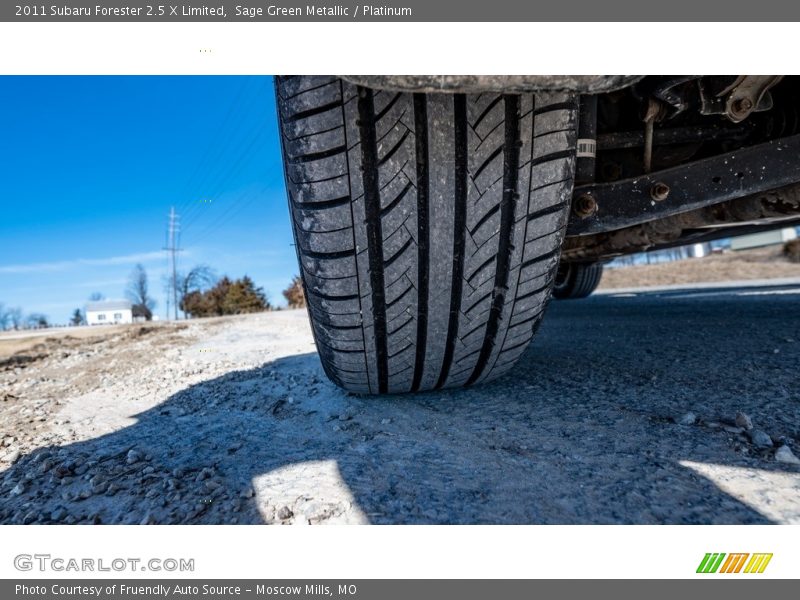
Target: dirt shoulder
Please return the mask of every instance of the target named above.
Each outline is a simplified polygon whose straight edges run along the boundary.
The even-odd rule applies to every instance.
[[[104,339],[125,332],[128,328],[133,329],[136,325],[129,326],[83,327],[55,328],[40,330],[25,330],[0,332],[0,360],[8,358],[15,354],[29,352],[36,354],[47,353],[49,348],[53,348],[58,345],[79,345],[89,340],[96,339]]]
[[[637,288],[732,281],[759,280],[793,278],[800,278],[800,263],[789,262],[782,254],[780,246],[716,254],[705,257],[652,265],[640,265],[618,268],[605,268],[599,289]]]

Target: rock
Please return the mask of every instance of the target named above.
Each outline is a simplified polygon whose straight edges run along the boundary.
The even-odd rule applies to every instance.
[[[143,471],[144,476],[145,475],[149,475],[154,473],[155,472],[155,468],[151,466],[147,466]]]
[[[773,446],[773,443],[769,435],[761,430],[754,429],[749,432],[750,438],[752,442],[756,447],[763,448],[769,448]]]
[[[282,506],[277,512],[277,518],[281,520],[285,520],[289,519],[293,517],[293,512],[286,506]]]
[[[98,495],[103,494],[107,491],[108,487],[108,483],[102,482],[98,484],[93,486],[92,487],[91,491],[93,495]]]
[[[381,420],[381,425],[387,425],[391,424],[392,420],[389,418],[385,418]]]
[[[25,514],[25,515],[23,519],[23,524],[27,525],[32,523],[37,520],[38,516],[36,512],[32,510]]]
[[[753,424],[751,418],[747,414],[740,412],[736,412],[735,423],[737,426],[749,431],[753,429]]]
[[[214,470],[208,467],[204,467],[198,474],[196,478],[197,482],[203,481],[213,476],[214,474]]]
[[[338,420],[341,421],[347,421],[352,420],[353,416],[352,414],[348,412],[344,412],[338,416]]]
[[[723,427],[724,431],[734,434],[741,434],[745,432],[745,429],[742,427],[737,427],[727,425]]]
[[[5,455],[2,460],[6,463],[13,464],[20,458],[21,454],[20,450],[13,450]]]
[[[243,498],[248,499],[253,497],[254,496],[254,492],[252,488],[248,488],[244,490],[243,490],[240,495]]]
[[[696,423],[697,419],[696,415],[692,412],[687,412],[676,421],[680,425],[692,425]]]
[[[11,490],[10,495],[13,496],[18,496],[23,494],[26,490],[25,484],[22,482],[20,482]]]
[[[131,449],[127,454],[126,459],[126,463],[130,465],[142,461],[143,457],[141,453],[134,449]]]
[[[64,507],[58,507],[52,511],[49,518],[53,521],[60,522],[67,518],[68,512]]]
[[[72,471],[67,463],[62,463],[56,467],[53,471],[54,475],[59,478],[63,478],[68,476],[72,474]]]
[[[775,456],[775,460],[782,463],[796,465],[800,465],[800,458],[797,457],[788,446],[784,445],[776,450]]]

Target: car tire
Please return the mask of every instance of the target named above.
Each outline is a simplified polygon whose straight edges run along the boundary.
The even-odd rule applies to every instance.
[[[553,290],[553,295],[558,299],[579,299],[588,297],[598,286],[602,277],[603,267],[601,263],[563,263],[559,265]]]
[[[295,76],[275,78],[286,182],[297,252],[315,341],[325,373],[339,386],[356,393],[414,392],[469,385],[493,379],[509,371],[524,351],[538,327],[550,297],[570,207],[575,163],[577,116],[575,95],[567,92],[524,94],[413,94],[359,87],[336,77]]]

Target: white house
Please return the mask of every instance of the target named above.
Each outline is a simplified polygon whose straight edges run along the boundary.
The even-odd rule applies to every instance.
[[[108,301],[88,302],[85,309],[86,321],[88,325],[120,324],[133,323],[132,303],[126,300],[110,300]]]

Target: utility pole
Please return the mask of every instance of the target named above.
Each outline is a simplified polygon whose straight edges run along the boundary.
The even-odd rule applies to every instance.
[[[175,211],[175,207],[171,207],[169,216],[168,235],[168,245],[164,249],[170,254],[172,266],[172,275],[171,279],[172,295],[172,303],[174,311],[174,319],[178,320],[177,282],[176,255],[181,250],[177,246],[178,220],[178,216]]]

